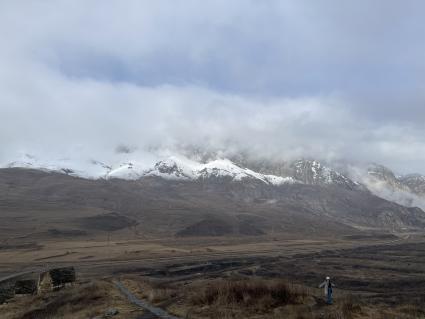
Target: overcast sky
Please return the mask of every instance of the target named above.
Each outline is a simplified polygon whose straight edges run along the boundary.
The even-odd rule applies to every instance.
[[[62,1],[0,0],[0,161],[9,160],[21,152],[36,153],[44,157],[79,155],[107,158],[120,144],[142,149],[153,147],[173,148],[177,145],[193,145],[216,149],[242,150],[274,158],[316,157],[327,160],[373,161],[382,163],[402,172],[425,172],[425,0],[362,0],[352,1],[330,0],[232,0],[106,1],[76,0]]]

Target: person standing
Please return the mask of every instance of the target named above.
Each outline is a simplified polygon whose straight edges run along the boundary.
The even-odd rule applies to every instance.
[[[333,303],[333,289],[335,286],[332,282],[330,277],[326,277],[325,281],[319,285],[319,288],[324,288],[324,292],[326,300],[326,303],[330,305]]]

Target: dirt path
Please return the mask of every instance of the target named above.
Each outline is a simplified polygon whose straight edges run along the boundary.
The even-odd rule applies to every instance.
[[[146,313],[138,319],[181,319],[171,315],[162,309],[154,306],[144,301],[139,299],[126,288],[121,282],[115,281],[114,284],[127,298],[130,302],[144,309]]]

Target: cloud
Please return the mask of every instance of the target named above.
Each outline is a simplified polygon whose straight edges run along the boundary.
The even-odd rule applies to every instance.
[[[178,4],[174,1],[123,1],[116,2],[84,1],[3,2],[0,6],[0,70],[0,161],[8,160],[20,152],[34,152],[49,156],[60,156],[78,153],[93,157],[109,157],[121,144],[134,149],[171,148],[183,145],[192,145],[231,152],[242,150],[253,154],[275,158],[316,157],[327,160],[376,161],[405,172],[414,170],[424,173],[425,147],[424,121],[425,45],[419,36],[425,29],[420,13],[425,7],[421,1],[411,1],[407,4],[396,1],[360,1],[348,3],[326,0],[318,3],[303,1],[202,1],[187,1]]]

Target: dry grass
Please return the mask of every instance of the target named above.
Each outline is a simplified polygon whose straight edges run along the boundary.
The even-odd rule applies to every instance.
[[[97,281],[84,284],[76,284],[75,286],[61,290],[35,296],[27,296],[19,298],[15,298],[8,304],[0,306],[0,310],[2,314],[1,318],[8,319],[65,319],[92,318],[104,314],[107,309],[111,308],[115,308],[120,311],[120,315],[114,318],[127,318],[126,313],[136,310],[134,306],[130,305],[113,287],[110,283],[103,281]]]
[[[377,319],[401,319],[399,318],[406,319],[425,319],[425,308],[424,306],[416,305],[403,305],[392,309],[388,308],[387,310],[380,310],[378,313],[375,317]]]
[[[208,279],[202,278],[189,281],[169,282],[155,280],[132,275],[121,278],[122,282],[139,297],[165,309],[169,312],[185,319],[228,319],[232,318],[259,319],[353,319],[408,319],[425,318],[421,306],[406,306],[390,309],[386,305],[369,304],[365,299],[355,296],[338,293],[333,306],[326,305],[321,294],[323,290],[317,290],[290,283],[284,280],[277,280],[253,278],[230,277],[219,279]]]
[[[169,302],[171,300],[177,297],[181,293],[175,288],[163,283],[152,280],[147,279],[129,275],[121,278],[121,282],[133,292],[137,297],[148,301],[153,304],[158,305],[165,301]]]
[[[194,281],[190,283],[176,284],[171,284],[133,277],[127,277],[124,281],[139,297],[163,307],[182,318],[191,319],[219,319],[240,318],[261,319],[265,318],[272,319],[343,319],[374,318],[364,314],[361,302],[354,297],[348,296],[340,299],[332,306],[325,305],[321,298],[316,298],[310,289],[281,279],[276,280],[253,278],[232,278]]]
[[[148,292],[147,297],[148,301],[154,304],[156,304],[160,303],[164,301],[168,301],[171,299],[176,297],[176,292],[174,289],[168,288],[164,288],[158,287],[160,288],[153,288]]]
[[[346,298],[342,300],[340,308],[341,313],[343,316],[343,318],[350,319],[355,318],[357,314],[361,314],[362,312],[362,307],[361,303],[357,298],[350,295],[351,296],[344,297]]]
[[[302,303],[307,296],[307,292],[301,288],[288,283],[282,280],[277,280],[273,281],[258,279],[246,279],[233,281],[220,280],[210,283],[200,292],[192,297],[192,303],[195,305],[224,305],[222,306],[237,305],[243,307],[262,309],[271,309],[269,308],[290,304],[295,304]]]
[[[272,318],[275,314],[277,309],[289,305],[294,305],[302,307],[307,298],[311,300],[309,292],[306,288],[281,280],[251,279],[231,279],[197,280],[190,282],[169,284],[133,276],[127,276],[121,280],[139,297],[159,306],[165,308],[170,312],[183,318],[214,318],[218,319],[233,318]],[[279,315],[274,318],[283,318]]]

